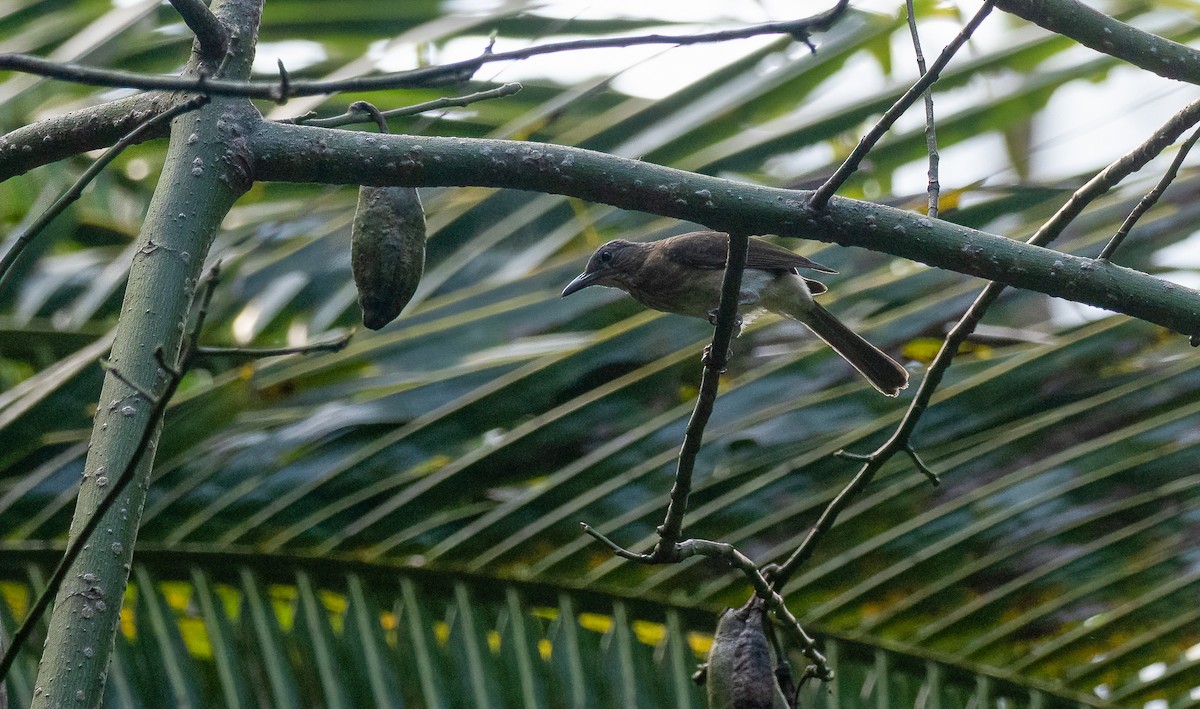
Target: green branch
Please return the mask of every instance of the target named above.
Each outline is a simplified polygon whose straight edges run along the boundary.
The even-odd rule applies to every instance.
[[[370,134],[262,122],[249,138],[255,158],[255,179],[295,182],[421,186],[477,186],[521,189],[563,195],[686,220],[731,233],[772,234],[866,248],[938,267],[1129,315],[1187,335],[1200,334],[1200,292],[1110,263],[1078,257],[887,206],[835,197],[819,213],[805,206],[810,193],[741,183],[577,148],[531,142]]]
[[[1164,77],[1200,85],[1200,51],[1184,45],[1135,28],[1074,0],[995,0],[996,7],[1088,47]]]

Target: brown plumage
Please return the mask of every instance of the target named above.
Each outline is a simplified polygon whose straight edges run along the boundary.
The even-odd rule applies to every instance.
[[[722,279],[728,251],[728,235],[721,232],[701,231],[681,235],[645,244],[616,239],[603,245],[590,257],[584,272],[566,286],[563,297],[592,285],[619,288],[653,309],[712,320],[719,303]],[[795,253],[762,240],[750,238],[739,303],[747,311],[762,308],[802,322],[859,371],[881,392],[892,397],[908,385],[908,373],[902,366],[840,322],[812,298],[828,290],[822,283],[799,275],[800,268],[831,274],[836,272]]]

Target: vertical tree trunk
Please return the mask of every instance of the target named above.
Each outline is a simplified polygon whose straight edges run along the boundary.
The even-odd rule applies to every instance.
[[[110,360],[123,376],[150,393],[160,389],[163,377],[154,352],[161,347],[170,363],[179,349],[193,293],[215,231],[234,201],[252,182],[244,137],[261,117],[247,100],[218,98],[199,110],[174,120],[166,161],[138,239]],[[107,666],[115,635],[158,437],[156,433],[131,482],[79,556],[58,591],[35,688],[34,707],[93,707],[101,703]],[[73,540],[130,459],[146,425],[160,426],[160,421],[147,421],[152,404],[110,372],[104,381],[69,539]],[[240,35],[226,73],[227,78],[247,78],[261,9],[261,0],[214,0],[212,10]],[[194,52],[186,73],[214,72]]]

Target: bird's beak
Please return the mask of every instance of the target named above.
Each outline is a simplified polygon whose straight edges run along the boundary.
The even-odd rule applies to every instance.
[[[592,285],[596,279],[596,274],[592,273],[584,272],[572,280],[564,289],[561,294],[561,297],[566,297],[577,291]]]

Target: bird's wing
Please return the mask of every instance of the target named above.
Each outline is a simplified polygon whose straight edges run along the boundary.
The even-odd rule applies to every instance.
[[[668,258],[676,262],[693,268],[714,270],[724,268],[728,249],[728,235],[722,232],[702,231],[675,236],[661,242]],[[780,270],[791,271],[799,267],[825,273],[838,273],[832,269],[821,265],[782,247],[754,238],[750,238],[746,268],[765,270]]]

